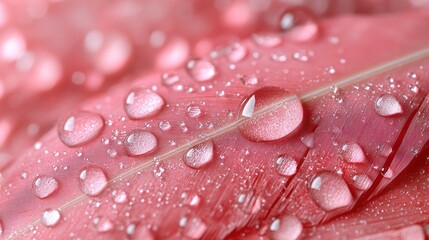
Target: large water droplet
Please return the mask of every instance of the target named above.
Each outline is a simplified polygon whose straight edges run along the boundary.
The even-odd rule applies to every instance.
[[[285,155],[278,157],[276,161],[276,167],[277,171],[280,175],[287,176],[291,176],[295,174],[297,170],[297,165],[298,167],[297,161],[293,158],[289,156]]]
[[[89,165],[80,170],[80,175],[79,173],[78,181],[79,187],[84,194],[91,196],[95,196],[101,193],[107,185],[107,179],[105,174],[103,170],[100,168],[93,165]]]
[[[397,99],[394,96],[390,95],[383,95],[378,98],[377,99],[375,103],[375,109],[377,113],[381,116],[392,116],[397,115],[403,113],[403,110],[401,105]]]
[[[58,184],[57,180],[53,177],[47,176],[39,176],[34,179],[32,187],[33,191],[34,194],[39,198],[46,198],[58,189]]]
[[[193,217],[189,219],[186,219],[186,222],[183,227],[183,235],[191,239],[201,239],[201,238],[204,234],[206,231],[208,227],[200,218],[197,217]]]
[[[102,117],[98,114],[90,112],[84,111],[78,111],[66,115],[59,120],[57,127],[59,137],[64,144],[70,147],[74,147],[88,142],[94,139],[101,131],[104,126],[104,122]]]
[[[363,174],[357,174],[359,175],[354,175],[352,178],[354,186],[358,189],[363,190],[368,190],[371,186],[373,182],[367,175]]]
[[[297,129],[303,120],[303,109],[301,101],[296,95],[292,94],[285,90],[277,87],[263,87],[251,93],[242,103],[239,109],[239,116],[247,117],[252,119],[245,119],[238,127],[241,134],[250,141],[273,141],[285,137]]]
[[[302,232],[303,228],[303,226],[301,222],[297,217],[290,215],[288,215],[274,221],[270,228],[271,232],[272,231],[271,235],[272,239],[277,240],[293,240],[298,239]],[[275,224],[275,226],[272,225]]]
[[[288,39],[296,41],[308,41],[314,39],[318,34],[319,30],[319,26],[315,18],[314,14],[308,10],[304,8],[291,8],[286,10],[281,17],[280,22],[280,28],[285,31],[285,35]]]
[[[211,80],[215,75],[216,74],[216,70],[213,64],[207,60],[202,59],[200,60],[190,60],[187,64],[187,69],[189,73],[196,81],[203,82]]]
[[[188,150],[183,158],[184,163],[188,166],[192,168],[200,168],[205,165],[212,161],[214,153],[214,145],[212,140],[208,140]]]
[[[324,171],[317,174],[311,182],[310,187],[310,194],[314,202],[322,208],[328,211],[348,206],[352,203],[353,199],[352,195],[345,181],[337,174],[330,172]]]
[[[340,150],[340,157],[344,160],[350,163],[361,163],[365,162],[366,159],[365,154],[363,150],[358,143],[351,142],[343,145]]]
[[[58,210],[54,209],[46,209],[42,214],[41,221],[44,226],[49,227],[53,227],[57,225],[61,217],[60,213]]]
[[[147,89],[143,88],[136,88],[131,91],[127,96],[125,100],[125,110],[130,119],[140,119],[149,117],[154,116],[160,112],[164,106],[165,102],[163,98],[158,94]]]
[[[156,136],[150,132],[149,132],[142,130],[137,129],[130,132],[130,133],[126,138],[125,146],[126,146],[127,153],[131,156],[141,156],[152,153],[153,152],[157,149],[158,143]]]

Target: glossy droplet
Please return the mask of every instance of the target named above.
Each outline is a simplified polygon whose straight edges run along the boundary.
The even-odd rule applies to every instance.
[[[107,185],[107,180],[106,176],[104,172],[101,168],[91,165],[89,165],[80,170],[80,175],[79,173],[78,181],[79,187],[84,194],[91,196],[95,196],[99,194],[104,190]]]
[[[163,120],[164,121],[160,121],[158,125],[161,130],[163,131],[167,131],[171,129],[171,125],[169,121]]]
[[[351,142],[343,145],[340,150],[340,157],[345,161],[351,163],[361,163],[365,162],[366,159],[365,154],[362,148],[356,143]]]
[[[126,138],[125,146],[128,154],[131,156],[141,156],[152,153],[153,152],[157,149],[158,145],[158,141],[155,135],[150,132],[149,132],[142,130],[138,130],[138,129],[130,132]]]
[[[294,216],[289,215],[287,216],[280,218],[282,219],[277,219],[275,222],[275,226],[273,226],[274,222],[273,223],[270,228],[272,232],[270,237],[274,240],[294,240],[299,238],[302,232],[303,228],[303,226],[301,222],[298,218]]]
[[[246,57],[247,53],[247,48],[241,44],[239,43],[234,43],[226,49],[226,55],[228,60],[232,62],[238,62],[242,60]]]
[[[278,46],[282,43],[282,40],[279,35],[271,34],[254,34],[253,37],[254,42],[258,45],[263,47],[270,48]]]
[[[187,219],[187,220],[182,233],[183,233],[183,235],[191,239],[201,239],[208,227],[200,218],[196,217],[191,217],[193,218]]]
[[[112,196],[115,203],[125,203],[128,199],[127,195],[124,191],[120,190],[116,190],[112,192]]]
[[[167,86],[171,86],[179,82],[180,80],[179,76],[175,74],[165,73],[164,72],[161,76],[161,80],[163,85]]]
[[[213,160],[214,152],[214,145],[212,140],[208,140],[188,150],[183,158],[185,164],[190,167],[193,168],[200,168],[206,165]]]
[[[106,217],[95,217],[92,222],[97,232],[103,233],[108,232],[114,229],[114,225],[110,219]]]
[[[252,75],[248,75],[250,76],[243,76],[239,79],[244,83],[242,84],[249,85],[254,85],[258,84],[258,78]]]
[[[319,25],[318,25],[314,14],[308,10],[304,8],[290,8],[283,13],[280,20],[280,26],[281,30],[285,31],[286,38],[291,40],[298,41],[308,41],[316,38],[319,32]]]
[[[392,146],[391,146],[388,144],[381,144],[379,145],[378,145],[376,150],[378,155],[385,157],[388,157],[392,152],[393,151]]]
[[[58,189],[58,184],[57,180],[53,177],[47,176],[39,176],[34,179],[32,187],[33,191],[34,194],[39,198],[45,198],[49,196]]]
[[[131,119],[141,119],[151,117],[157,115],[161,111],[165,104],[164,99],[158,94],[154,92],[147,89],[141,88],[136,88],[131,91],[126,97],[124,106],[127,114]]]
[[[403,113],[403,110],[401,105],[397,99],[394,96],[390,95],[383,95],[378,98],[377,99],[375,103],[375,109],[377,113],[381,116],[392,116],[397,115]]]
[[[104,126],[104,121],[102,117],[98,114],[90,112],[84,111],[78,111],[66,115],[59,120],[57,127],[59,137],[64,144],[70,147],[74,147],[88,142],[92,140],[99,135]]]
[[[382,172],[382,176],[386,178],[390,179],[392,178],[394,174],[392,169],[390,168],[384,169],[383,167]]]
[[[42,214],[41,221],[44,226],[49,227],[53,227],[57,225],[61,217],[60,213],[58,210],[52,209],[46,209]]]
[[[357,174],[359,175],[354,175],[352,178],[354,186],[358,189],[363,190],[368,190],[371,186],[373,182],[367,175],[363,174]]]
[[[239,110],[239,116],[247,117],[252,119],[244,119],[244,122],[240,123],[238,127],[241,134],[250,141],[271,141],[283,138],[297,129],[300,125],[303,119],[303,109],[301,101],[296,95],[292,94],[285,90],[277,87],[263,87],[251,93],[241,104]]]
[[[301,142],[307,147],[310,148],[314,147],[314,133],[308,133],[306,134],[300,138]]]
[[[291,176],[295,174],[297,170],[297,165],[298,167],[297,161],[293,158],[289,156],[285,155],[278,157],[276,161],[276,168],[278,173],[283,176]]]
[[[199,118],[201,115],[201,108],[200,110],[199,106],[195,105],[191,105],[187,107],[186,111],[186,115],[191,118]]]
[[[352,203],[353,199],[352,195],[345,181],[337,174],[330,172],[325,171],[317,174],[311,182],[310,187],[310,194],[314,202],[322,208],[328,211],[348,206]]]
[[[211,80],[215,75],[216,74],[216,70],[213,64],[207,60],[190,60],[187,64],[187,69],[192,78],[196,80],[196,81],[203,82]]]

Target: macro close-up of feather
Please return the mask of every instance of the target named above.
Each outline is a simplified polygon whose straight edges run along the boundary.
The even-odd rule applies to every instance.
[[[429,235],[429,0],[16,0],[0,0],[0,239],[107,240],[125,239],[152,240],[223,240],[337,240],[425,240]]]

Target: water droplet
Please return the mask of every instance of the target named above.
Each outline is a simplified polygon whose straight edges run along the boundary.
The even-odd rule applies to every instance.
[[[187,107],[186,111],[186,115],[191,118],[198,118],[200,117],[202,113],[200,108],[198,107],[200,106],[195,105],[191,105]]]
[[[361,163],[365,162],[366,159],[365,154],[363,150],[358,143],[351,142],[343,145],[340,150],[340,157],[347,162],[352,163]]]
[[[136,88],[131,91],[127,96],[125,100],[125,110],[130,119],[139,119],[151,117],[157,115],[161,111],[165,104],[164,100],[161,96],[154,92],[148,89],[142,88]]]
[[[293,59],[303,62],[306,62],[310,59],[309,58],[306,53],[307,52],[301,51],[293,53],[292,58],[293,56]]]
[[[171,129],[171,125],[169,121],[163,120],[164,121],[160,121],[158,127],[159,125],[159,128],[163,131],[167,131]]]
[[[199,195],[195,193],[187,193],[185,192],[181,194],[181,198],[183,199],[183,204],[184,204],[195,207],[200,205],[201,199]]]
[[[300,8],[296,7],[297,8],[291,8],[285,11],[282,15],[280,21],[280,26],[281,30],[285,31],[285,38],[296,41],[307,41],[315,39],[319,32],[319,26],[314,15],[308,10],[304,8]]]
[[[171,86],[177,83],[180,79],[178,75],[174,74],[167,73],[163,73],[161,76],[161,80],[163,85],[167,86]]]
[[[212,140],[208,140],[188,150],[185,155],[183,159],[185,164],[190,167],[193,168],[200,168],[206,165],[212,161],[213,160],[214,150],[214,145]]]
[[[110,219],[106,217],[95,217],[92,222],[97,232],[102,233],[108,232],[112,230],[114,226],[114,225]]]
[[[135,231],[136,227],[136,225],[134,224],[129,224],[126,229],[126,233],[129,235],[133,235]]]
[[[196,217],[191,217],[193,218],[187,219],[183,231],[183,235],[191,239],[201,239],[208,227],[207,226],[200,218]]]
[[[42,214],[41,221],[44,226],[49,227],[53,227],[57,225],[61,217],[60,213],[58,210],[52,209],[46,209]]]
[[[282,43],[282,38],[281,40],[280,36],[273,34],[254,34],[253,37],[254,42],[258,45],[263,47],[270,48],[278,46]]]
[[[59,137],[64,144],[70,147],[74,147],[88,142],[94,139],[101,131],[104,126],[104,121],[102,117],[98,114],[90,112],[84,111],[80,111],[65,115],[62,119],[60,119],[57,126]]]
[[[352,203],[353,199],[352,195],[345,181],[337,174],[330,172],[325,171],[317,174],[311,182],[310,187],[310,194],[314,202],[322,208],[328,211],[348,206]]]
[[[130,132],[126,138],[125,146],[126,146],[127,153],[131,156],[141,156],[152,153],[156,150],[158,146],[158,142],[156,136],[150,132],[149,132],[142,130],[137,129]]]
[[[376,150],[379,155],[384,157],[388,157],[392,152],[393,151],[391,146],[387,144],[381,144],[377,146],[377,150]]]
[[[409,72],[407,75],[408,78],[416,80],[414,79],[417,79],[417,74],[413,72]]]
[[[276,167],[277,171],[280,175],[287,176],[291,176],[295,174],[297,170],[297,165],[298,167],[297,161],[293,158],[289,156],[285,155],[278,157],[276,161]]]
[[[112,192],[112,196],[115,203],[124,203],[126,202],[128,198],[126,193],[124,191],[120,190],[116,190]]]
[[[386,178],[390,179],[392,178],[394,174],[392,169],[390,168],[386,168],[388,169],[383,168],[381,174],[382,172],[382,176]]]
[[[409,87],[410,91],[416,94],[420,91],[419,90],[418,86],[414,85],[410,85]]]
[[[308,133],[301,137],[301,141],[306,147],[310,148],[314,147],[314,133]]]
[[[271,223],[270,228],[270,230],[274,232],[274,231],[278,231],[280,228],[280,219],[276,219]]]
[[[100,168],[93,165],[87,165],[87,166],[81,169],[79,174],[78,181],[79,187],[84,194],[91,196],[95,196],[101,193],[107,185],[107,179],[105,174],[103,170]]]
[[[248,75],[250,76],[243,76],[239,79],[244,83],[242,84],[249,85],[254,85],[258,84],[258,78],[252,75]]]
[[[54,177],[46,176],[39,176],[34,179],[32,187],[33,191],[34,194],[39,198],[45,198],[49,196],[58,189],[59,186],[57,181]]]
[[[282,219],[278,219],[277,218],[278,222],[275,227],[276,230],[274,231],[270,228],[271,232],[272,230],[271,236],[273,240],[294,240],[299,238],[302,232],[303,228],[303,226],[301,222],[297,217],[290,215],[289,215],[281,218]]]
[[[234,43],[228,47],[226,51],[226,55],[229,61],[234,62],[238,62],[244,59],[247,54],[247,48],[241,44],[239,43]]]
[[[363,174],[357,174],[359,175],[354,175],[352,178],[354,186],[358,189],[363,190],[368,190],[371,186],[373,182],[367,175]]]
[[[238,127],[241,134],[250,141],[273,141],[285,137],[297,129],[303,119],[303,109],[301,101],[296,95],[292,94],[285,90],[277,87],[263,87],[253,92],[246,98],[244,100],[240,106],[238,115],[250,118],[252,119],[245,119]]]
[[[375,109],[377,113],[381,116],[392,116],[397,115],[403,113],[403,111],[402,107],[398,101],[394,96],[385,94],[387,95],[383,95],[378,98],[377,99],[375,103]]]
[[[196,81],[203,82],[211,80],[216,74],[216,70],[213,64],[207,60],[202,59],[200,60],[190,60],[187,64],[187,69],[189,73]]]

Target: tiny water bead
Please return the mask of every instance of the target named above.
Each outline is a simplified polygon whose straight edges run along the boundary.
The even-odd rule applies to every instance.
[[[95,217],[92,222],[96,231],[100,233],[104,233],[113,230],[114,226],[114,225],[110,219],[106,217]]]
[[[307,41],[312,40],[316,38],[319,32],[319,26],[316,20],[315,16],[310,10],[303,8],[298,7],[294,7],[286,10],[282,15],[280,21],[280,29],[284,31],[287,39],[295,41]]]
[[[91,196],[96,196],[102,192],[105,188],[107,185],[107,178],[103,170],[100,168],[96,166],[92,165],[88,165],[86,166],[80,170],[80,173],[78,177],[78,183],[79,187],[84,194]]]
[[[179,76],[175,74],[167,73],[163,73],[161,76],[161,81],[164,86],[171,86],[179,82],[180,80]]]
[[[125,143],[125,147],[127,152],[130,156],[141,156],[152,153],[153,152],[157,149],[158,145],[158,141],[156,137],[153,133],[146,131],[137,129],[132,131],[127,135]]]
[[[125,100],[124,108],[129,118],[134,119],[141,119],[151,117],[157,115],[164,108],[165,102],[163,98],[158,94],[148,89],[142,88],[136,88],[130,91]]]
[[[375,109],[377,113],[381,116],[386,116],[384,117],[398,115],[404,112],[401,105],[397,99],[394,96],[385,94],[377,98],[375,102]]]
[[[287,155],[285,155],[278,157],[276,160],[276,169],[279,174],[283,176],[291,176],[295,174],[297,170],[297,165],[298,167],[297,161],[293,158]]]
[[[66,115],[59,120],[57,127],[58,134],[61,141],[67,146],[72,147],[78,146],[83,144],[89,142],[99,135],[104,126],[104,120],[99,114],[85,111],[78,111]]]
[[[241,82],[245,85],[257,85],[259,80],[258,79],[256,76],[252,75],[248,75],[240,77]]]
[[[212,161],[214,156],[214,145],[212,140],[209,140],[197,145],[186,152],[183,158],[184,163],[189,167],[198,169],[206,165]]]
[[[182,218],[180,222],[180,226],[183,227],[182,234],[188,238],[193,239],[201,239],[207,230],[208,227],[205,222],[203,222],[200,218],[196,217],[191,217],[190,219],[186,218]],[[182,220],[185,219],[187,220]]]
[[[273,34],[254,34],[253,37],[253,41],[258,45],[267,48],[272,48],[278,46],[282,43],[282,40],[279,35]]]
[[[187,107],[186,111],[186,115],[191,118],[198,118],[200,117],[202,113],[200,107],[196,105],[191,105]]]
[[[371,186],[373,182],[370,177],[364,174],[357,174],[359,175],[354,175],[352,178],[354,186],[358,189],[363,190],[368,190]]]
[[[171,129],[171,125],[169,121],[165,120],[161,121],[160,121],[158,125],[161,130],[163,131],[167,131]]]
[[[272,232],[270,235],[271,239],[276,240],[294,240],[299,238],[303,230],[303,226],[300,220],[296,217],[291,215],[288,215],[281,218],[282,219],[277,219],[271,224],[270,229]]]
[[[61,216],[61,215],[59,211],[55,209],[47,209],[42,213],[41,220],[42,224],[47,227],[53,227],[57,225],[60,220]]]
[[[187,68],[188,72],[193,79],[199,82],[203,82],[211,80],[216,74],[216,70],[214,66],[210,61],[202,59],[197,60],[193,59],[195,60],[190,60],[187,64]]]
[[[337,209],[343,207],[349,206],[353,202],[353,197],[346,183],[343,178],[339,175],[335,173],[326,171],[322,171],[315,176],[311,182],[309,187],[310,195],[314,202],[323,209],[328,211]]]
[[[32,187],[33,192],[37,198],[45,198],[49,196],[53,193],[58,189],[59,185],[57,181],[54,177],[46,176],[39,176],[34,179]]]
[[[347,162],[352,163],[362,163],[366,161],[365,153],[359,144],[352,142],[351,142],[343,145],[340,150],[340,158]]]
[[[303,109],[302,104],[298,96],[294,95],[283,89],[278,87],[263,87],[251,93],[251,94],[244,99],[239,108],[239,116],[244,117],[243,121],[239,124],[238,128],[242,136],[251,141],[259,142],[260,141],[271,141],[280,139],[292,133],[301,125],[303,118]]]

